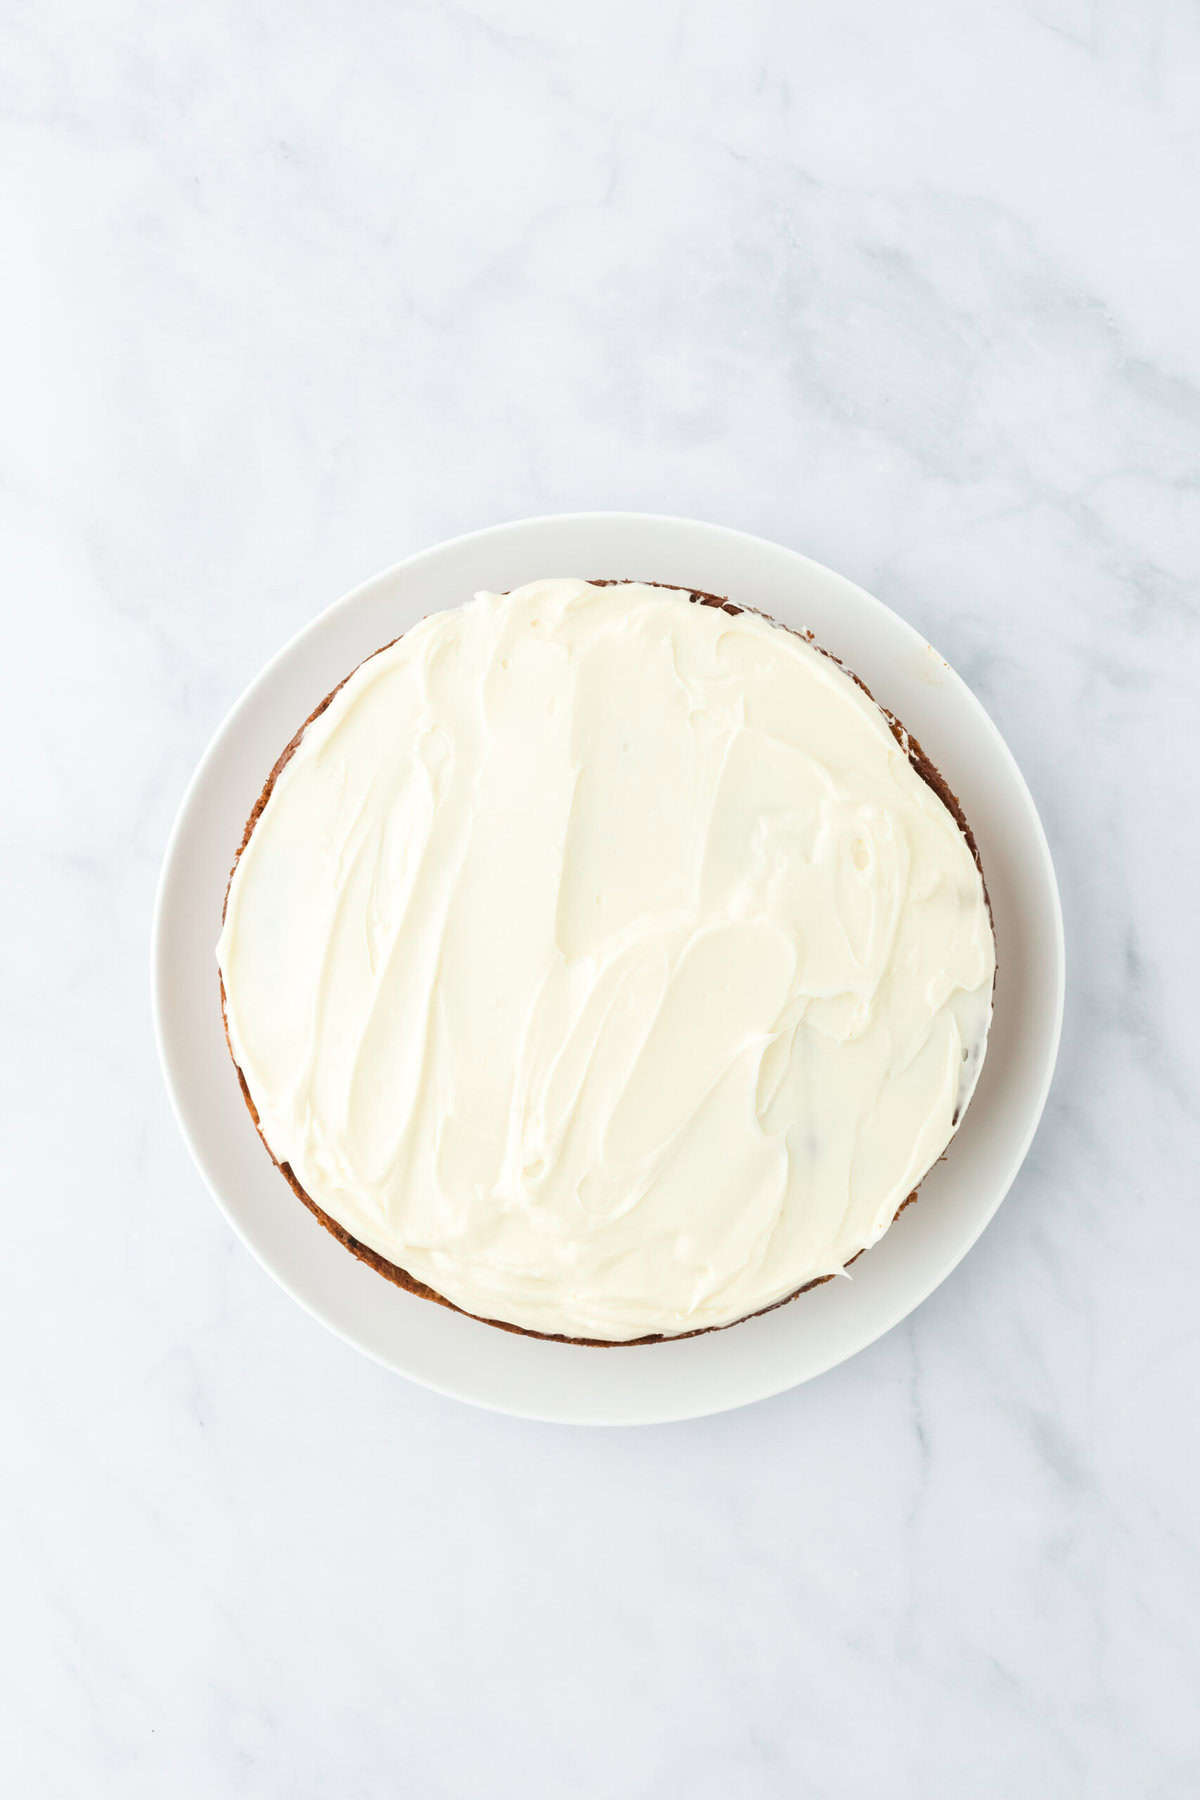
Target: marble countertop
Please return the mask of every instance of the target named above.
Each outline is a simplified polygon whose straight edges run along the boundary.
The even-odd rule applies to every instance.
[[[9,8],[0,33],[0,312],[8,356],[0,423],[8,792],[3,812],[6,1195],[0,1732],[14,1793],[53,1796],[646,1796],[1194,1796],[1200,1789],[1196,1386],[1200,1380],[1195,746],[1200,667],[1200,16],[1188,0],[666,5],[446,4],[46,4]],[[152,1046],[146,961],[156,868],[188,774],[221,715],[268,656],[331,598],[397,557],[456,532],[523,514],[618,507],[707,517],[777,538],[851,575],[913,621],[975,686],[1019,757],[1047,823],[1064,895],[1070,964],[1064,1052],[1043,1128],[1008,1202],[964,1266],[900,1329],[831,1375],[769,1403],[688,1426],[592,1432],[514,1422],[437,1398],[369,1364],[305,1317],[238,1246],[195,1173],[169,1111]]]

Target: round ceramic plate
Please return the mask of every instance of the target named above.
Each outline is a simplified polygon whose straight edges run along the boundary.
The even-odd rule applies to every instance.
[[[183,800],[164,863],[156,910],[153,964],[156,1021],[167,1084],[194,1158],[232,1226],[271,1273],[312,1314],[355,1346],[398,1372],[447,1394],[513,1414],[582,1424],[666,1421],[712,1413],[778,1393],[843,1361],[901,1321],[954,1269],[996,1211],[1026,1154],[1050,1084],[1063,1013],[1064,957],[1061,910],[1046,838],[1028,790],[1003,740],[974,696],[921,636],[878,601],[840,576],[785,548],[722,527],[625,513],[525,520],[459,538],[400,563],[329,608],[273,659],[222,723]],[[357,662],[432,611],[463,603],[481,588],[509,589],[537,577],[574,575],[657,580],[723,594],[816,635],[910,728],[959,796],[977,837],[995,917],[999,973],[987,1061],[973,1101],[948,1157],[925,1179],[919,1199],[850,1274],[729,1330],[675,1342],[600,1350],[506,1334],[399,1290],[351,1257],[300,1205],[268,1158],[243,1103],[223,1035],[214,952],[229,869],[245,823],[275,758],[316,704]]]

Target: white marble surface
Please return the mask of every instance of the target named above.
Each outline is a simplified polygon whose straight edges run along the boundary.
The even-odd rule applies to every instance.
[[[7,1216],[0,1363],[6,1393],[0,1513],[0,1738],[11,1792],[38,1796],[696,1796],[1193,1796],[1200,1791],[1196,1389],[1200,1382],[1195,717],[1200,668],[1200,17],[1190,0],[764,4],[141,5],[41,2],[6,8],[0,32],[0,310],[7,362],[0,427],[5,639],[4,972]],[[773,535],[851,574],[912,619],[976,686],[1021,759],[1052,835],[1067,915],[1071,984],[1061,1072],[1029,1164],[981,1246],[905,1327],[820,1382],[748,1411],[682,1427],[593,1433],[504,1421],[429,1395],[364,1362],[303,1316],[237,1245],[195,1175],[168,1111],[150,1037],[146,948],[156,866],[187,775],[222,712],[276,646],[340,590],[416,547],[512,515],[600,506],[692,513]]]

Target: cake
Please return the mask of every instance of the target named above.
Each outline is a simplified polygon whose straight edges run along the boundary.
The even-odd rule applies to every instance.
[[[243,1094],[264,1143],[295,1194],[350,1251],[404,1289],[506,1329],[587,1344],[649,1343],[734,1325],[843,1272],[891,1226],[955,1134],[980,1073],[990,1024],[995,958],[990,912],[975,842],[955,797],[918,745],[854,675],[809,638],[713,595],[650,583],[548,579],[436,613],[362,662],[318,707],[279,757],[251,814],[231,873],[217,953],[226,1035]]]

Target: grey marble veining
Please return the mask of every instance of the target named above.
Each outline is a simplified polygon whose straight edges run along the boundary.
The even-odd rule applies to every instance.
[[[0,37],[0,307],[7,357],[0,425],[0,531],[5,569],[4,1090],[7,1099],[0,1731],[15,1792],[52,1795],[577,1795],[1194,1796],[1200,1789],[1196,1382],[1200,1379],[1196,767],[1200,650],[1200,18],[1188,0],[762,4],[207,6],[10,6]],[[610,507],[683,513],[762,531],[844,570],[908,616],[977,688],[1024,766],[1052,838],[1067,915],[1070,993],[1061,1067],[1042,1130],[1010,1198],[968,1261],[902,1328],[832,1375],[761,1407],[684,1427],[590,1434],[496,1419],[404,1385],[323,1334],[253,1265],[210,1204],[167,1110],[151,1043],[145,960],[154,877],[181,789],[214,724],[263,661],[321,605],[382,565],[453,532],[533,512]]]

